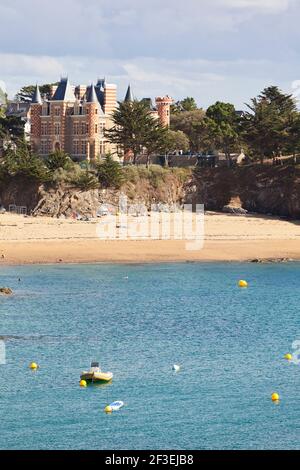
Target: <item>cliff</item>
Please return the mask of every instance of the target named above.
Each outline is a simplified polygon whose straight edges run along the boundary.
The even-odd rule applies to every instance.
[[[241,203],[241,207],[248,211],[263,214],[269,214],[296,219],[300,218],[300,169],[294,166],[281,166],[271,167],[256,165],[251,166],[239,167],[232,169],[223,168],[209,169],[199,169],[195,174],[192,182],[189,183],[186,189],[186,200],[205,204],[206,210],[220,211],[225,206],[233,199],[240,199]]]
[[[254,165],[231,169],[223,168],[210,169],[206,168],[199,168],[192,177],[189,173],[182,174],[169,170],[164,170],[163,177],[151,179],[141,174],[133,179],[125,183],[119,191],[110,189],[99,189],[84,191],[63,184],[57,185],[40,185],[20,179],[11,181],[0,187],[0,203],[7,208],[9,204],[27,206],[28,213],[57,217],[61,215],[69,216],[74,212],[93,217],[102,203],[109,203],[117,207],[120,191],[127,195],[130,202],[141,202],[150,207],[151,203],[204,203],[206,210],[220,211],[233,200],[239,200],[242,208],[248,211],[263,214],[270,214],[295,219],[300,218],[300,169],[293,166],[271,167]]]

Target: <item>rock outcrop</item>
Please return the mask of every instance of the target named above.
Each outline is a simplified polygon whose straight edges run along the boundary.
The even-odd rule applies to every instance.
[[[12,289],[8,287],[1,287],[0,290],[0,295],[12,295],[13,293]]]
[[[231,169],[227,168],[198,168],[192,177],[180,179],[173,171],[166,172],[160,182],[141,176],[132,181],[127,181],[119,191],[111,189],[99,189],[84,191],[63,184],[57,185],[42,185],[30,184],[23,181],[15,180],[5,186],[0,187],[0,204],[8,208],[9,204],[26,206],[28,214],[49,216],[53,217],[70,216],[74,213],[89,217],[95,216],[101,204],[109,204],[117,208],[119,203],[119,197],[121,192],[128,197],[128,203],[141,203],[150,208],[151,204],[162,203],[171,205],[192,204],[204,204],[206,210],[224,212],[244,215],[246,212],[279,216],[290,219],[300,219],[300,169],[295,166],[273,166],[250,165]]]
[[[205,204],[206,210],[221,211],[230,204],[232,197],[239,197],[241,202],[241,207],[249,212],[279,216],[294,219],[300,219],[300,169],[294,166],[282,166],[278,167],[255,165],[240,167],[231,169],[227,168],[220,168],[210,169],[202,168],[196,171],[195,176],[193,181],[186,190],[186,201]]]

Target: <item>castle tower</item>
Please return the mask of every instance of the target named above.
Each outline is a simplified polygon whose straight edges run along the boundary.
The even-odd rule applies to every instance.
[[[38,85],[36,85],[34,93],[32,99],[30,110],[30,121],[31,125],[30,140],[31,146],[34,152],[38,152],[40,145],[41,125],[42,103],[40,92]]]
[[[103,113],[98,100],[95,88],[93,84],[91,84],[87,91],[86,107],[87,121],[87,144],[86,157],[88,161],[96,159],[99,151],[99,116]]]
[[[173,99],[167,95],[163,97],[156,97],[155,101],[159,118],[161,123],[163,127],[169,127],[170,123],[170,106],[173,102]]]
[[[76,100],[73,89],[68,79],[69,78],[62,78],[51,100],[51,109],[50,113],[51,117],[52,141],[52,151],[68,151],[71,139],[70,130],[67,123],[68,106],[74,106],[75,100]]]
[[[104,113],[107,115],[111,114],[115,109],[116,108],[117,100],[117,90],[116,85],[112,84],[108,84],[104,82]]]

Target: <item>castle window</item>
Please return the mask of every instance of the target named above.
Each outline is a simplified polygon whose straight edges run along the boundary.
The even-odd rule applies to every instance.
[[[55,108],[54,112],[55,116],[60,116],[60,108],[59,107],[55,107]]]
[[[73,145],[73,151],[75,155],[78,155],[79,153],[79,142],[78,140],[74,140]]]
[[[60,135],[60,125],[59,123],[55,123],[54,126],[54,134],[56,135]]]
[[[41,154],[46,154],[47,152],[47,142],[43,140],[41,142]]]
[[[85,123],[81,123],[81,134],[84,134],[82,135],[86,134],[86,124]]]
[[[82,141],[81,144],[81,151],[82,155],[86,155],[87,146],[87,142],[86,141]]]
[[[105,141],[100,141],[100,155],[104,155],[105,153]]]
[[[47,124],[45,123],[41,123],[41,135],[46,135],[47,133]]]
[[[98,109],[96,107],[95,112],[95,114],[98,114]]]
[[[105,123],[103,122],[101,122],[100,125],[100,135],[103,136],[104,134],[105,127]]]
[[[98,126],[99,125],[95,124],[95,133],[99,132],[98,131]]]
[[[89,108],[86,108],[85,110],[85,114],[87,114],[88,116],[89,112]]]

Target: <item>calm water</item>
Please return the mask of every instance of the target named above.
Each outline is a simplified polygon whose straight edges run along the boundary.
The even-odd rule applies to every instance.
[[[0,449],[241,449],[300,448],[300,367],[282,359],[285,352],[292,352],[292,342],[300,337],[300,264],[268,265],[234,264],[158,264],[154,265],[94,265],[10,267],[0,269],[0,286],[11,286],[16,291],[13,297],[0,299],[0,335],[13,335],[21,337],[6,340],[7,365],[1,365],[0,400]],[[80,389],[79,373],[88,366],[91,360],[99,360],[103,370],[114,371],[113,384]],[[104,414],[103,407],[114,400],[124,400],[124,409],[109,415]],[[249,289],[237,289],[236,280],[246,278],[250,284]],[[271,403],[270,396],[276,390],[282,398],[279,406]],[[41,368],[36,372],[29,371],[28,364],[32,361],[38,362]],[[183,366],[177,375],[170,369],[175,362]]]

